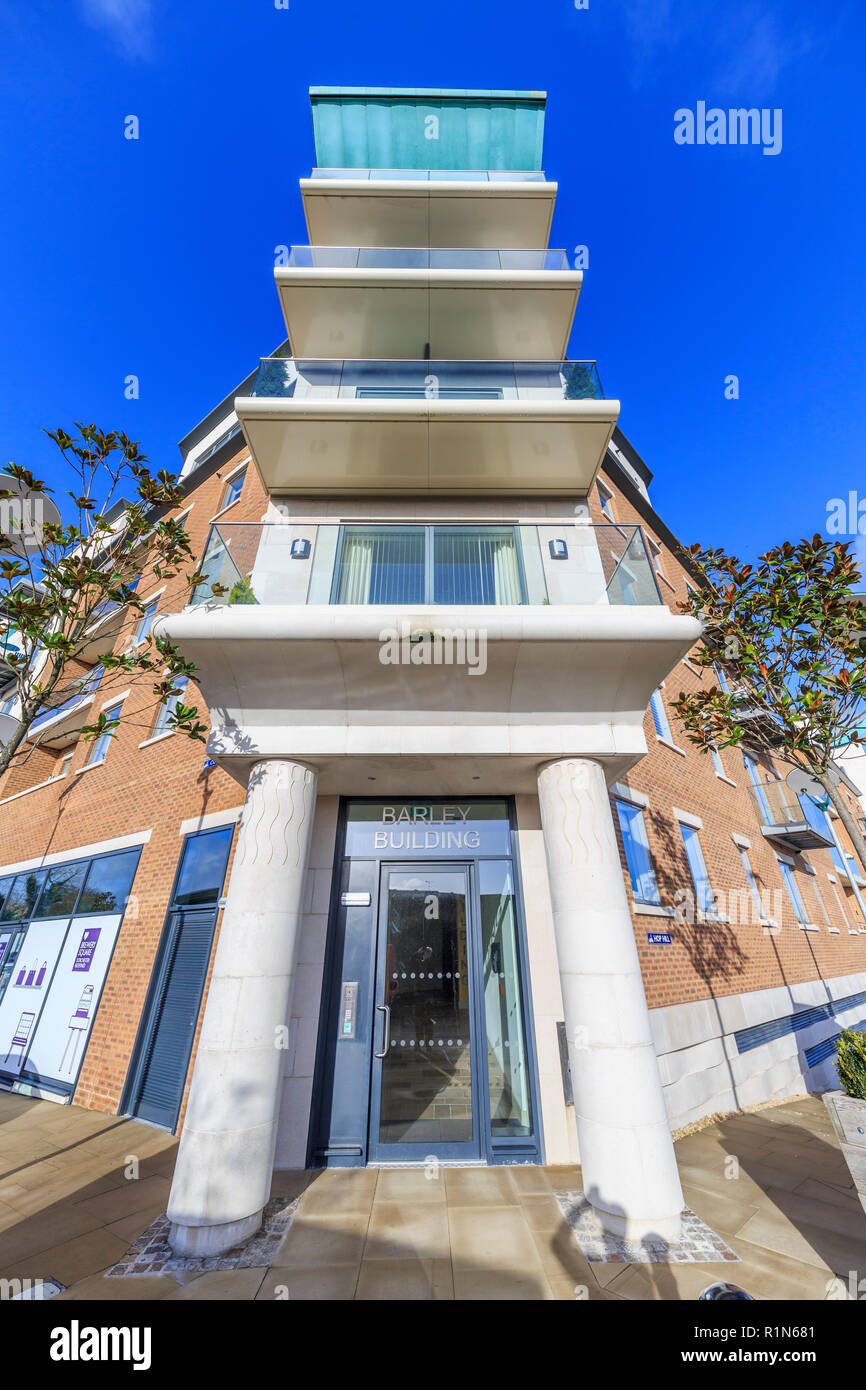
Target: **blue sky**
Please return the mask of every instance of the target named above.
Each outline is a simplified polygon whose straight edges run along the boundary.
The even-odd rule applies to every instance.
[[[30,0],[26,7],[0,0],[6,92],[0,115],[0,297],[2,304],[0,406],[5,454],[57,485],[61,475],[42,429],[84,418],[139,438],[156,466],[178,468],[177,441],[284,336],[272,275],[275,245],[306,241],[297,181],[314,163],[307,87],[318,84],[541,88],[549,92],[544,167],[561,185],[551,245],[590,248],[570,355],[596,358],[606,392],[622,399],[621,425],[656,474],[653,502],[680,538],[724,545],[750,558],[774,542],[824,529],[829,500],[855,490],[866,502],[864,356],[862,102],[866,17],[861,0],[714,0],[594,0],[582,11],[570,0],[442,0],[418,6],[392,0],[290,0],[286,11],[269,0]],[[698,103],[783,110],[783,145],[775,157],[754,146],[679,146],[674,141],[674,112]],[[140,140],[123,139],[124,117],[139,117]],[[140,400],[124,399],[124,378],[140,377]],[[739,400],[725,400],[725,377],[739,377]]]

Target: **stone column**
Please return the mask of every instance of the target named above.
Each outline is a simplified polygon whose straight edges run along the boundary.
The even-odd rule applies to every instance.
[[[291,761],[274,759],[256,763],[251,771],[179,1151],[168,1208],[171,1244],[176,1253],[193,1256],[216,1256],[257,1232],[271,1184],[285,1052],[278,1044],[280,1027],[289,1023],[297,944],[316,799],[317,776],[310,768]]]
[[[584,1191],[606,1230],[635,1240],[655,1232],[669,1241],[678,1237],[684,1203],[666,1111],[603,768],[596,762],[578,758],[553,762],[539,769],[538,786],[571,1065]]]

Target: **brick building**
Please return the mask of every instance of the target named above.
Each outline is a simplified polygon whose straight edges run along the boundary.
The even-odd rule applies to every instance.
[[[98,626],[78,696],[37,721],[31,753],[0,784],[0,1085],[180,1129],[190,1103],[170,1211],[178,1249],[217,1251],[256,1228],[271,1167],[366,1163],[568,1161],[580,1155],[601,1216],[612,1229],[663,1229],[682,1205],[668,1131],[710,1113],[835,1084],[830,1058],[839,1029],[866,1021],[866,887],[839,820],[791,792],[769,758],[728,750],[711,758],[691,746],[670,708],[677,694],[715,678],[689,661],[699,627],[677,611],[691,579],[650,499],[651,472],[616,424],[620,403],[603,398],[594,365],[564,360],[582,275],[547,246],[556,188],[540,169],[543,95],[312,91],[318,167],[301,185],[311,240],[276,271],[290,341],[182,440],[185,527],[219,598],[206,589],[182,613],[178,585],[141,573],[145,616],[114,610]],[[148,639],[154,621],[196,662],[199,683],[182,696],[211,715],[208,749],[166,728],[148,680],[98,679],[98,653]],[[83,743],[76,730],[100,708],[119,718],[114,739]],[[434,169],[422,133],[431,118],[442,124]]]

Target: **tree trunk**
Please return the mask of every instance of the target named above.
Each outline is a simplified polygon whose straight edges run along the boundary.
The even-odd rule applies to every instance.
[[[855,852],[860,861],[861,866],[866,873],[866,840],[848,806],[829,774],[815,772],[815,776],[827,793],[833,806],[837,812],[850,838]]]

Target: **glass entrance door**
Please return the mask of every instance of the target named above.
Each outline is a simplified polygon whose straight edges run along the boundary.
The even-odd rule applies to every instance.
[[[478,1158],[481,1152],[474,1050],[472,995],[471,901],[468,867],[419,865],[383,866],[374,1019],[374,1042],[368,1156],[375,1161],[422,1160],[431,1154],[443,1159]]]

